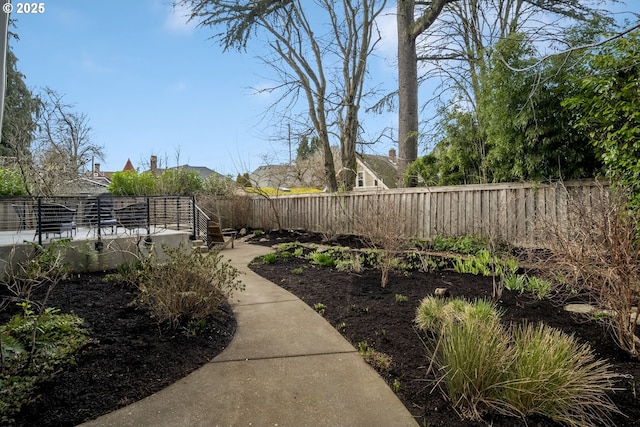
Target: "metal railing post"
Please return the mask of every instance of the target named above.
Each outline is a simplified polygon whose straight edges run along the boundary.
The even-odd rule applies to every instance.
[[[181,205],[179,197],[176,197],[176,213],[177,229],[180,230],[180,220],[181,222],[180,213]]]
[[[42,216],[41,207],[42,201],[41,197],[38,197],[37,202],[37,225],[38,241],[38,245],[42,247]]]
[[[199,220],[197,216],[196,205],[196,201],[195,196],[191,196],[192,200],[192,213],[193,227],[193,231],[192,240],[196,240],[199,236],[198,229],[199,224]]]
[[[150,234],[150,198],[148,197],[146,197],[146,222],[147,236],[151,235]]]

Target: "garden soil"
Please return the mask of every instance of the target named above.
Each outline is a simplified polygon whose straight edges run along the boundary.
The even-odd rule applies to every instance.
[[[102,274],[81,274],[58,286],[53,293],[50,305],[83,318],[93,341],[79,352],[76,365],[68,368],[40,387],[39,398],[29,404],[17,419],[17,426],[73,426],[139,400],[173,383],[212,359],[228,345],[235,330],[235,321],[229,307],[225,308],[202,335],[194,336],[182,328],[174,331],[158,326],[147,314],[130,305],[136,295],[135,290],[110,282],[104,282]],[[415,309],[425,296],[432,295],[436,288],[447,288],[451,295],[469,298],[491,298],[492,279],[459,274],[446,270],[393,274],[386,288],[380,287],[380,273],[369,269],[358,274],[310,264],[308,260],[288,258],[272,264],[254,263],[251,269],[293,293],[311,306],[320,303],[325,306],[324,317],[333,325],[357,348],[363,343],[390,358],[390,368],[377,370],[421,425],[436,426],[510,426],[548,427],[560,426],[545,418],[531,417],[525,420],[488,416],[481,422],[466,421],[455,411],[427,372],[429,364],[424,345],[425,338],[414,326]],[[620,427],[640,426],[640,363],[619,350],[603,325],[565,312],[559,304],[505,291],[498,304],[507,323],[542,322],[577,336],[579,340],[592,346],[598,358],[607,359],[616,373],[621,375],[616,385],[620,389],[610,397],[624,415],[612,415],[612,425]],[[321,236],[303,233],[271,233],[268,237],[262,236],[253,239],[256,244],[271,245],[288,241],[322,243]],[[356,246],[360,243],[346,237],[337,244]],[[397,302],[396,294],[404,296],[408,301]],[[0,319],[4,323],[9,313],[5,311]]]

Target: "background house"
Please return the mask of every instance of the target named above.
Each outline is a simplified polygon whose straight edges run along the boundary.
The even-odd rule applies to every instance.
[[[391,149],[388,156],[365,154],[356,153],[357,170],[356,179],[354,190],[384,189],[397,188],[398,184],[398,171],[396,153],[395,149]]]
[[[203,181],[210,176],[213,175],[220,179],[225,178],[223,175],[207,167],[201,166],[191,166],[186,164],[168,168],[158,168],[158,161],[157,156],[154,155],[150,157],[150,171],[156,175],[162,174],[165,170],[169,170],[180,169],[192,172],[198,173],[200,177]]]
[[[252,186],[260,188],[290,188],[311,187],[315,186],[305,178],[304,170],[296,165],[291,165],[286,164],[282,165],[263,165],[254,170],[249,176],[250,181]]]
[[[281,165],[264,165],[259,167],[250,174],[249,178],[253,186],[261,188],[297,188],[304,187],[323,188],[327,185],[324,180],[321,162],[321,156],[317,158],[292,165],[287,164]],[[398,187],[398,173],[396,153],[395,149],[391,149],[388,156],[356,153],[356,179],[354,190],[387,189]],[[336,169],[340,170],[339,164],[336,164]],[[314,168],[313,162],[317,163]]]

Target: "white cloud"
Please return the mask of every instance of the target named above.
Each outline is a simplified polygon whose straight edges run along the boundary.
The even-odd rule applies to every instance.
[[[383,56],[388,57],[395,58],[397,51],[397,26],[396,11],[395,7],[384,9],[384,11],[377,17],[376,21],[381,38],[380,42],[376,46],[377,51]]]
[[[174,34],[189,35],[194,31],[196,24],[194,21],[189,22],[190,10],[188,7],[181,5],[168,8],[167,15],[164,25],[165,29]]]

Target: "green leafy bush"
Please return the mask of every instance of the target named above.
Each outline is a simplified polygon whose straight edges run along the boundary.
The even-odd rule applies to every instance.
[[[519,267],[517,259],[509,257],[504,259],[491,254],[488,250],[483,249],[474,255],[470,255],[463,259],[458,257],[453,265],[456,272],[487,276],[501,276],[509,273],[513,274],[517,271]]]
[[[535,276],[530,276],[532,277],[528,277],[527,289],[536,295],[540,299],[544,299],[550,292],[552,287],[552,283],[544,278],[540,278]]]
[[[0,195],[11,196],[23,196],[27,194],[26,188],[23,180],[20,174],[16,171],[12,169],[4,168],[0,168]]]
[[[487,248],[487,240],[480,237],[474,236],[448,237],[436,236],[431,243],[433,250],[440,251],[454,252],[464,254],[475,254]]]
[[[38,384],[52,378],[66,365],[73,364],[74,360],[73,355],[89,341],[88,332],[81,327],[83,320],[71,314],[60,314],[58,310],[51,308],[46,309],[40,314],[33,312],[29,303],[21,303],[23,312],[12,317],[8,323],[0,327],[2,342],[3,363],[0,368],[0,424],[11,423],[12,416],[18,412],[22,406],[34,398],[35,389]]]
[[[513,291],[521,292],[528,291],[534,294],[539,299],[543,299],[547,297],[551,290],[553,285],[549,280],[535,276],[530,276],[510,273],[503,277],[503,281],[506,289]]]
[[[272,264],[276,262],[278,258],[278,254],[276,253],[268,253],[270,254],[265,254],[262,258],[263,263],[266,264]]]
[[[177,247],[163,247],[167,260],[162,264],[154,253],[140,264],[139,283],[140,294],[136,299],[137,305],[146,308],[159,323],[166,323],[175,328],[188,321],[206,318],[219,312],[221,305],[236,291],[245,289],[239,278],[240,272],[227,261],[223,261],[219,251],[213,251],[203,255],[196,249],[187,252],[181,245]]]
[[[315,264],[327,267],[336,267],[336,260],[329,253],[323,252],[313,252],[309,256],[313,264]]]
[[[381,264],[383,255],[381,251],[373,249],[367,249],[362,252],[360,256],[360,265],[364,268],[377,268]]]
[[[509,274],[503,278],[504,285],[507,290],[521,293],[525,290],[527,281],[527,276],[525,275],[513,274]]]
[[[278,245],[277,245],[276,249],[278,253],[280,253],[287,252],[292,253],[299,249],[303,248],[302,244],[298,241],[294,241],[296,242],[292,242],[282,243]]]
[[[114,172],[111,178],[111,182],[107,190],[114,195],[151,195],[155,194],[155,176],[150,172],[144,172],[139,174],[135,171],[120,171],[118,172]]]

